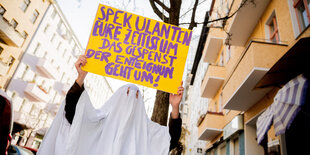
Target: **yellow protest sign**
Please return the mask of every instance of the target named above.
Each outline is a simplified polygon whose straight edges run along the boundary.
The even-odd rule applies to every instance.
[[[82,69],[86,71],[101,75],[134,83],[172,93],[177,93],[177,90],[181,83],[186,59],[192,34],[192,31],[172,25],[141,16],[100,4],[95,18],[87,47],[85,53],[87,57],[87,63]]]

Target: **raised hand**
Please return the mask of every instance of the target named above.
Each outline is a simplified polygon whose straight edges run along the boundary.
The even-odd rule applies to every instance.
[[[179,117],[179,105],[182,99],[184,88],[182,85],[183,85],[183,80],[181,83],[181,86],[178,87],[178,91],[177,94],[170,94],[169,99],[169,103],[171,104],[172,108],[171,116],[174,120],[175,119]]]
[[[82,86],[84,82],[84,80],[88,72],[85,71],[80,68],[85,65],[86,65],[87,61],[87,57],[84,55],[80,55],[78,59],[75,64],[75,68],[77,69],[78,75],[78,79],[77,77],[76,82],[80,85],[78,86]]]

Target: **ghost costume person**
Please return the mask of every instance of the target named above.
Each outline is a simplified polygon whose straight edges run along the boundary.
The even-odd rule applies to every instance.
[[[146,114],[144,104],[139,90],[136,86],[131,84],[123,86],[117,90],[107,102],[99,109],[94,108],[88,95],[86,90],[75,83],[67,93],[66,100],[61,106],[50,128],[45,136],[38,152],[38,155],[125,155],[167,155],[169,151],[169,145],[171,150],[175,146],[179,139],[181,130],[181,119],[169,119],[169,128],[151,121]]]

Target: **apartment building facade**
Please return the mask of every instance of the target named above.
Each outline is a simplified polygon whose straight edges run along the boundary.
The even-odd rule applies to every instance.
[[[183,101],[181,105],[181,109],[182,125],[183,129],[184,139],[181,139],[182,144],[184,144],[183,153],[186,154],[202,154],[205,150],[206,141],[197,141],[198,137],[198,128],[197,124],[201,115],[205,113],[208,106],[208,99],[200,96],[201,93],[200,90],[201,83],[207,68],[209,64],[201,62],[200,60],[202,53],[204,44],[208,34],[209,29],[206,24],[203,24],[201,30],[200,35],[193,37],[198,39],[191,42],[191,46],[189,54],[187,58],[186,69],[183,76],[184,82],[184,90]],[[204,21],[206,22],[209,17],[208,12],[206,12]]]
[[[0,89],[5,90],[7,89],[8,84],[12,77],[19,63],[22,56],[29,44],[31,39],[37,28],[45,12],[52,0],[48,0],[44,1],[40,0],[12,0],[8,1],[2,0],[0,3]]]
[[[77,74],[74,64],[80,54],[85,53],[79,41],[75,35],[57,3],[53,2],[48,8],[37,30],[27,48],[19,66],[10,83],[6,92],[11,97],[13,105],[14,113],[13,139],[11,143],[34,148],[38,148],[47,130],[50,126],[60,106],[64,101],[66,93],[75,81]],[[99,107],[111,96],[113,92],[107,80],[103,77],[89,73],[85,81],[84,87],[88,92],[95,107]]]
[[[297,0],[262,0],[248,1],[243,5],[245,1],[239,0],[213,0],[210,12],[210,21],[217,18],[232,14],[237,10],[236,14],[226,21],[222,21],[214,22],[209,25],[210,29],[201,60],[209,65],[201,86],[201,96],[209,99],[209,105],[199,126],[198,130],[199,140],[207,141],[206,150],[206,154],[225,154],[236,155],[234,154],[260,155],[265,153],[286,154],[284,140],[282,135],[275,135],[275,129],[273,124],[266,134],[267,138],[267,149],[257,143],[257,120],[266,109],[274,103],[274,98],[281,87],[291,79],[299,74],[306,72],[305,65],[307,54],[295,55],[291,53],[302,53],[298,51],[308,50],[307,40],[310,35],[309,26],[309,1]],[[290,67],[286,58],[294,59],[292,64],[295,68]],[[299,60],[303,62],[303,65],[297,64]]]

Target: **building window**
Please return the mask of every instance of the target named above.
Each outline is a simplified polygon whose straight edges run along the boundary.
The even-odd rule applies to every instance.
[[[221,146],[220,146],[219,150],[219,154],[222,155],[226,155],[226,145],[225,144]],[[224,141],[224,143],[225,143],[225,142]]]
[[[233,142],[233,148],[234,152],[233,150],[234,154],[235,155],[239,155],[240,154],[239,145],[239,141],[238,137],[234,139]]]
[[[9,61],[8,66],[10,66],[11,67],[14,63],[15,62],[15,58],[11,56],[10,56],[9,60],[8,63]]]
[[[11,96],[12,101],[16,96],[16,93],[14,91]]]
[[[37,44],[34,50],[33,54],[36,55],[41,45],[42,44],[38,43]]]
[[[230,46],[226,46],[226,57],[225,61],[226,63],[230,60],[231,56],[231,47]]]
[[[72,40],[73,40],[71,36],[69,36],[69,43],[71,46]]]
[[[73,48],[74,54],[78,53],[77,52],[77,45],[75,44]]]
[[[39,12],[36,10],[35,10],[32,15],[30,19],[31,22],[34,23],[35,23],[39,15]]]
[[[44,29],[44,33],[46,33],[48,30],[50,26],[51,25],[47,24]]]
[[[33,77],[32,82],[35,83],[38,79],[38,77],[36,73]]]
[[[43,58],[47,58],[47,56],[48,52],[46,51],[45,50],[43,57]]]
[[[14,19],[12,19],[10,25],[11,23],[11,26],[15,29],[16,28],[18,24],[16,20]]]
[[[70,56],[67,61],[67,63],[68,65],[71,59],[71,56]]]
[[[63,23],[61,19],[60,19],[57,25],[57,28],[60,29],[62,28]]]
[[[23,31],[22,34],[21,34],[24,39],[26,39],[28,36],[27,32]]]
[[[1,16],[4,15],[4,14],[6,11],[4,7],[0,5],[0,14]]]
[[[29,65],[28,67],[27,65],[21,77],[21,79],[25,79],[24,78],[27,73],[29,69]]]
[[[62,56],[64,58],[67,52],[67,49],[64,49]]]
[[[61,47],[62,43],[60,42],[59,41],[57,48],[58,52]]]
[[[220,66],[224,66],[224,51],[222,49],[220,56],[220,60],[218,64]]]
[[[53,42],[55,39],[56,35],[55,32],[52,36],[50,41]]]
[[[46,92],[50,93],[51,92],[51,88],[53,87],[49,86],[48,89],[48,91]]]
[[[268,24],[269,30],[269,40],[273,42],[274,43],[278,43],[280,42],[279,33],[276,20],[276,16],[273,15],[273,16]]]
[[[2,49],[4,48],[0,46],[0,55],[1,55],[4,49]]]
[[[52,19],[55,19],[56,13],[55,9],[54,8],[51,16]]]
[[[223,94],[221,92],[219,99],[219,112],[222,112],[223,110],[223,105],[224,107],[223,102]]]
[[[62,83],[62,81],[64,77],[65,73],[63,72],[60,80]]]
[[[217,112],[217,109],[218,105],[216,101],[214,104],[214,111],[212,112]]]
[[[294,2],[293,6],[295,9],[296,14],[298,19],[298,23],[299,25],[300,31],[302,31],[309,25],[310,17],[310,13],[309,9],[310,5],[310,0],[294,0]]]
[[[30,0],[23,0],[20,6],[20,9],[24,11],[25,13],[30,4]]]
[[[202,148],[197,148],[197,153],[202,153]]]

